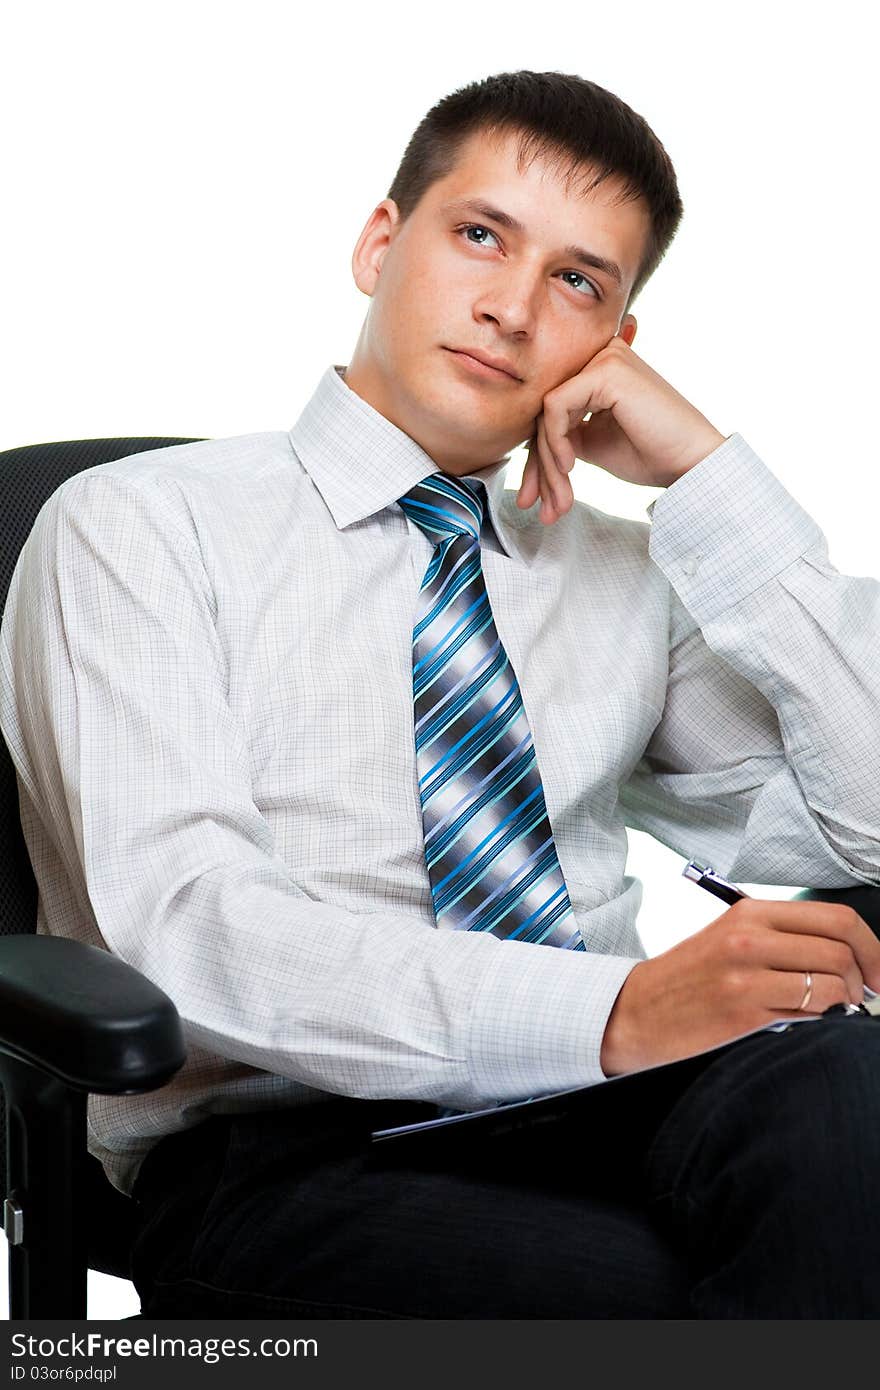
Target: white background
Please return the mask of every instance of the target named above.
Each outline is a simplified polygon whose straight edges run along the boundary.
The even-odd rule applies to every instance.
[[[3,214],[0,223],[0,449],[51,440],[138,435],[220,436],[291,427],[327,364],[348,361],[367,304],[350,277],[351,250],[373,206],[384,198],[411,132],[431,105],[447,92],[491,73],[522,68],[577,73],[613,90],[649,121],[673,160],[686,213],[675,242],[633,309],[640,323],[634,349],[726,434],[739,431],[826,531],[832,562],[843,572],[877,575],[876,367],[868,340],[877,314],[876,61],[869,6],[739,2],[720,10],[699,3],[469,3],[325,5],[311,11],[291,0],[29,3],[6,12],[0,54]],[[682,859],[635,832],[628,866],[646,885],[640,928],[651,955],[715,918],[724,906],[680,878]],[[640,518],[656,491],[618,482],[589,464],[576,464],[575,492],[605,510]],[[132,1285],[91,1274],[89,1317],[121,1318],[139,1307]],[[794,888],[745,885],[762,897],[789,897]],[[525,456],[516,454],[509,481],[517,484]]]

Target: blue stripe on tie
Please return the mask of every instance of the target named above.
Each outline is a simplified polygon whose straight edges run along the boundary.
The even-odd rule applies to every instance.
[[[449,524],[455,522],[453,515],[441,508],[425,505],[419,508],[419,517],[413,517],[424,531],[446,538],[452,528]],[[455,531],[456,535],[472,535],[476,540],[476,534],[468,527],[464,527]]]
[[[399,501],[403,510],[435,546],[420,589],[412,642],[415,749],[426,861],[436,921],[454,929],[489,931],[517,941],[584,950],[555,848],[533,740],[516,675],[498,635],[485,582],[479,540],[482,529],[486,487],[477,479],[463,479],[437,472],[414,487]]]
[[[481,792],[485,782],[496,776],[513,760],[519,765],[521,752],[526,745],[531,745],[531,735],[527,732],[521,743],[514,748],[492,771],[484,782],[474,786],[469,786],[461,798],[447,815],[436,822],[432,828],[425,836],[426,850],[436,835],[448,825],[454,825],[461,808]]]
[[[459,483],[451,483],[442,475],[435,475],[435,479],[423,486],[419,499],[414,505],[422,512],[435,512],[439,509],[427,501],[427,495],[434,495],[445,498],[451,507],[442,511],[443,516],[448,520],[443,534],[458,527],[470,530],[478,538],[482,522],[482,508],[479,502],[467,488],[463,489]],[[468,516],[472,525],[466,524]]]
[[[417,722],[416,735],[419,741],[419,747],[426,748],[477,700],[499,680],[504,678],[505,670],[508,664],[506,654],[502,652],[474,678],[472,685],[461,688],[465,683],[461,681],[454,689],[459,694],[450,704],[448,695],[438,702],[425,717]],[[430,720],[425,728],[420,727]]]
[[[495,668],[499,670],[506,666],[508,661],[507,654],[501,646],[500,641],[496,641],[485,653],[472,671],[464,673],[459,679],[428,713],[416,720],[415,728],[417,735],[420,729],[428,720],[433,719],[436,711],[441,709],[444,703],[457,695],[468,683],[472,676],[481,680],[485,671]]]
[[[500,682],[506,680],[503,671],[497,671],[489,674],[484,680],[475,682],[474,686],[461,693],[457,701],[445,709],[432,711],[433,721],[431,727],[423,731],[419,741],[419,747],[426,749],[462,718],[469,708],[486,695]]]
[[[522,819],[522,813],[527,806],[531,806],[535,802],[535,798],[542,797],[542,790],[539,786],[533,790],[520,805],[493,828],[466,858],[452,871],[437,883],[435,891],[439,892],[449,880],[463,873],[466,868],[497,835],[504,827],[508,825],[508,836],[516,833],[515,819]],[[542,809],[539,805],[537,819],[539,819]]]
[[[415,674],[439,652],[448,645],[451,639],[458,633],[455,648],[459,646],[471,636],[474,622],[483,624],[475,630],[480,631],[493,619],[485,593],[472,603],[444,635],[413,667]],[[470,619],[472,630],[459,631]]]
[[[479,923],[471,929],[492,931],[497,923],[505,918],[516,905],[523,899],[528,892],[555,872],[555,857],[553,853],[536,858],[538,850],[529,862],[529,872],[517,884],[513,890],[496,899],[494,893],[483,903],[478,911],[480,919]],[[543,904],[528,920],[506,934],[509,939],[513,939],[528,931],[536,919],[543,914],[547,904]],[[494,905],[489,913],[490,900],[494,900]]]
[[[514,686],[509,688],[507,695],[495,707],[496,712],[512,696],[515,703],[502,717],[499,713],[493,720],[491,712],[471,729],[440,759],[427,770],[419,784],[422,791],[422,801],[423,807],[437,791],[462,769],[462,764],[469,766],[486,747],[490,747],[501,738],[506,728],[520,714],[521,702],[518,687]],[[465,749],[464,745],[473,743],[474,737],[485,725],[484,737],[472,747]],[[450,763],[452,756],[456,749],[460,750],[459,758]],[[427,783],[434,776],[434,783],[429,790]],[[423,780],[426,785],[422,787]]]
[[[523,897],[527,887],[532,885],[535,867],[546,853],[550,840],[550,836],[534,852],[525,863],[517,865],[511,873],[496,886],[481,905],[468,916],[461,919],[458,924],[459,928],[469,929],[471,922],[483,913],[489,906],[500,898],[504,899],[506,909],[518,899]]]
[[[482,570],[478,552],[465,556],[461,566],[445,576],[442,586],[434,595],[436,601],[434,608],[426,612],[424,617],[414,628],[413,641],[418,641],[424,631],[429,629],[442,618],[447,609],[458,600],[460,594],[466,593],[469,588],[473,588],[478,598],[485,601],[487,597],[484,586],[479,582],[482,578]]]
[[[528,758],[516,763],[497,788],[491,784],[486,786],[479,799],[449,827],[446,835],[432,847],[432,851],[428,856],[428,863],[432,865],[447,852],[467,828],[473,816],[484,809],[489,809],[505,796],[529,773],[532,759]]]
[[[431,669],[423,673],[423,677],[414,688],[415,698],[421,700],[425,692],[433,686],[438,680],[442,680],[445,672],[460,649],[474,637],[478,637],[483,632],[494,625],[490,611],[484,617],[481,613],[479,624],[472,627],[460,635],[454,648],[450,651],[445,651],[439,656]]]

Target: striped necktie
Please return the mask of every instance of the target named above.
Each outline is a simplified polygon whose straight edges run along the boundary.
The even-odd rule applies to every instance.
[[[483,575],[480,542],[486,495],[483,482],[435,472],[398,499],[403,511],[437,547],[422,581],[413,635],[414,728],[426,857],[437,924],[457,930],[488,931],[500,937],[584,951],[555,848],[531,734],[516,675],[497,632]]]

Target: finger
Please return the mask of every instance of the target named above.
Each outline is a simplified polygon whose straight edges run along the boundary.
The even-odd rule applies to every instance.
[[[857,1001],[851,1001],[846,985],[839,976],[813,972],[795,972],[773,971],[764,1006],[778,1017],[801,1017],[807,1014],[821,1014],[832,1005],[840,1003],[861,1002],[861,993]],[[799,1007],[807,992],[807,973],[809,973],[811,986],[805,1007]]]
[[[547,485],[544,466],[540,463],[537,476],[541,500],[539,511],[539,518],[543,523],[548,524],[555,520],[552,504]]]
[[[569,410],[559,401],[545,401],[543,415],[548,445],[556,467],[561,474],[568,475],[575,461],[575,452],[568,437],[570,426]]]
[[[545,475],[550,493],[558,510],[562,510],[562,506],[564,499],[564,487],[566,480],[560,469],[558,459],[553,450],[548,420],[546,414],[542,414],[539,424],[539,439],[542,444],[542,458],[545,468]]]
[[[538,423],[537,448],[540,461],[539,478],[539,483],[542,500],[541,519],[549,524],[555,521],[558,517],[558,512],[549,477],[550,473],[555,471],[555,467],[551,459],[542,424]]]
[[[536,450],[535,437],[529,442],[529,449],[517,497],[517,504],[524,509],[532,507],[539,497],[539,484],[540,462]]]
[[[801,971],[801,979],[806,972],[821,973],[827,979],[838,978],[846,994],[848,1002],[860,1003],[864,996],[864,981],[851,947],[843,941],[808,934],[800,935],[775,931],[771,928],[762,930],[751,939],[747,955],[775,973],[784,972],[791,974]]]
[[[542,416],[538,426],[538,445],[548,492],[558,516],[568,511],[573,501],[573,491],[566,475],[561,473],[549,443],[545,417]]]
[[[756,912],[763,924],[780,931],[835,939],[849,945],[864,981],[874,990],[880,989],[880,941],[862,917],[847,905],[806,900],[767,900],[750,898],[741,900],[728,911],[747,921]]]
[[[537,446],[537,428],[529,443],[527,458],[520,489],[524,494],[524,505],[530,507],[540,498],[540,484],[541,464]]]

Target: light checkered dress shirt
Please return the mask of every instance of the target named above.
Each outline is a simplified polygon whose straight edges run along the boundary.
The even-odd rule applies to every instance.
[[[38,930],[109,948],[155,981],[174,1000],[185,1026],[190,1059],[171,1084],[149,1095],[89,1098],[89,1147],[124,1192],[157,1138],[214,1113],[322,1101],[330,1094],[423,1100],[462,1110],[603,1080],[599,1055],[605,1022],[627,973],[645,954],[636,929],[642,884],[625,873],[628,824],[742,882],[826,886],[880,881],[880,583],[835,571],[819,528],[737,433],[656,498],[643,522],[608,515],[580,501],[552,527],[517,507],[504,460],[475,473],[488,487],[482,563],[498,630],[520,682],[562,870],[587,951],[572,952],[435,927],[425,858],[413,735],[411,646],[418,591],[434,547],[396,501],[437,467],[415,442],[356,395],[331,365],[293,428],[172,447],[93,467],[63,483],[42,508],[14,574],[0,640],[0,725],[17,767],[23,827],[40,889]]]

